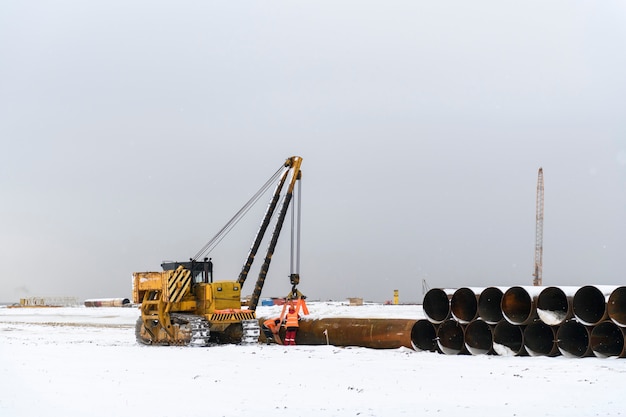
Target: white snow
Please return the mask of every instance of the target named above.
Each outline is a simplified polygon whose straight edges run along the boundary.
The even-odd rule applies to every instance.
[[[200,348],[182,347],[145,347],[135,343],[134,325],[139,312],[136,308],[0,308],[0,417],[148,415],[152,417],[192,416],[432,416],[610,416],[626,414],[626,398],[620,393],[626,374],[626,360],[594,358],[481,356],[452,356],[406,349],[381,350],[327,346],[243,346],[231,345]],[[313,317],[340,316],[406,318],[423,318],[420,306],[371,306],[353,307],[332,303],[310,303],[309,308]],[[280,312],[280,307],[258,307],[258,316],[271,316]]]
[[[556,326],[562,324],[567,318],[567,312],[550,310],[541,309],[537,309],[538,315],[541,321],[551,326]]]
[[[503,356],[515,356],[516,352],[512,349],[502,344],[494,343],[493,344],[493,349],[498,355]]]

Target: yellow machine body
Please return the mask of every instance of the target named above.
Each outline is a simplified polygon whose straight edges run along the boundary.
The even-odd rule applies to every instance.
[[[141,318],[137,328],[137,338],[147,344],[166,344],[185,345],[190,343],[191,332],[181,318],[202,318],[207,321],[213,338],[219,342],[237,341],[242,335],[241,324],[243,320],[256,320],[255,311],[242,309],[241,302],[241,285],[236,281],[221,281],[192,283],[191,272],[182,266],[174,270],[155,272],[137,272],[133,274],[133,303],[141,303]],[[172,314],[179,319],[172,320]]]

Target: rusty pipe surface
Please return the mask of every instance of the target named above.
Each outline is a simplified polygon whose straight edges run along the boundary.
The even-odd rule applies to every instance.
[[[626,357],[625,340],[625,335],[626,329],[618,326],[618,325],[611,321],[605,321],[594,326],[591,332],[590,347],[594,355],[601,358],[612,357]]]
[[[503,317],[512,324],[517,325],[525,325],[533,322],[537,315],[536,306],[538,296],[542,287],[527,287],[515,286],[506,290],[502,297],[501,306]]]
[[[492,328],[493,326],[480,319],[476,319],[468,324],[465,329],[464,338],[465,348],[473,355],[487,354],[493,352],[493,337]]]
[[[524,335],[523,337],[524,326],[520,326],[514,325],[503,319],[501,322],[497,324],[493,330],[493,349],[499,356],[519,356],[527,354],[524,347]]]
[[[562,355],[568,357],[576,357],[578,358],[593,355],[590,346],[590,331],[588,327],[581,323],[575,320],[568,320],[558,327],[557,334],[557,346]]]
[[[433,288],[426,293],[423,300],[423,310],[428,320],[435,324],[439,324],[446,320],[450,315],[450,299],[455,291],[451,290],[447,290],[438,288]]]
[[[462,325],[455,320],[449,319],[441,323],[437,331],[437,344],[442,353],[449,355],[456,355],[462,353],[464,350],[464,330]]]
[[[556,341],[556,329],[542,321],[536,321],[526,326],[524,330],[524,347],[530,356],[555,356],[559,354],[559,350]]]
[[[433,352],[437,351],[437,326],[425,319],[421,319],[416,322],[411,331],[411,340],[413,348],[417,351],[429,351]]]
[[[540,293],[537,300],[537,313],[540,319],[546,324],[552,326],[560,325],[566,320],[573,316],[572,300],[576,290],[570,290],[564,287],[545,287]]]
[[[501,302],[503,295],[503,289],[496,287],[489,287],[480,292],[478,303],[478,316],[487,323],[495,325],[503,319],[501,307]]]
[[[580,288],[576,291],[572,302],[574,315],[582,324],[590,326],[600,323],[608,318],[607,301],[611,294],[617,287],[605,286],[596,286],[588,285]]]
[[[413,348],[411,337],[414,326],[417,320],[409,319],[327,318],[308,320],[303,318],[300,322],[296,338],[296,344],[307,345],[323,345],[328,344],[336,346],[356,346],[380,349],[390,349],[402,347]]]
[[[478,302],[480,290],[476,290],[466,287],[458,289],[454,292],[450,301],[450,311],[454,319],[456,319],[459,323],[466,324],[477,318],[478,314]]]
[[[609,318],[616,324],[621,327],[626,327],[626,286],[621,286],[612,291],[611,295],[609,297],[607,305],[607,313]]]

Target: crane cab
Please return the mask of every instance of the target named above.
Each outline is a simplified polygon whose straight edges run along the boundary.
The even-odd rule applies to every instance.
[[[161,264],[163,271],[175,271],[179,266],[183,266],[187,270],[191,271],[192,282],[195,284],[204,283],[211,283],[213,280],[213,266],[211,258],[206,258],[202,261],[194,261],[192,260],[183,262],[165,261]]]

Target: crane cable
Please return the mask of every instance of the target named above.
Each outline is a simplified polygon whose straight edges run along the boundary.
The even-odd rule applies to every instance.
[[[281,166],[267,181],[221,229],[213,238],[211,238],[193,258],[193,260],[201,259],[205,254],[208,255],[221,241],[244,216],[277,179],[285,167]]]

